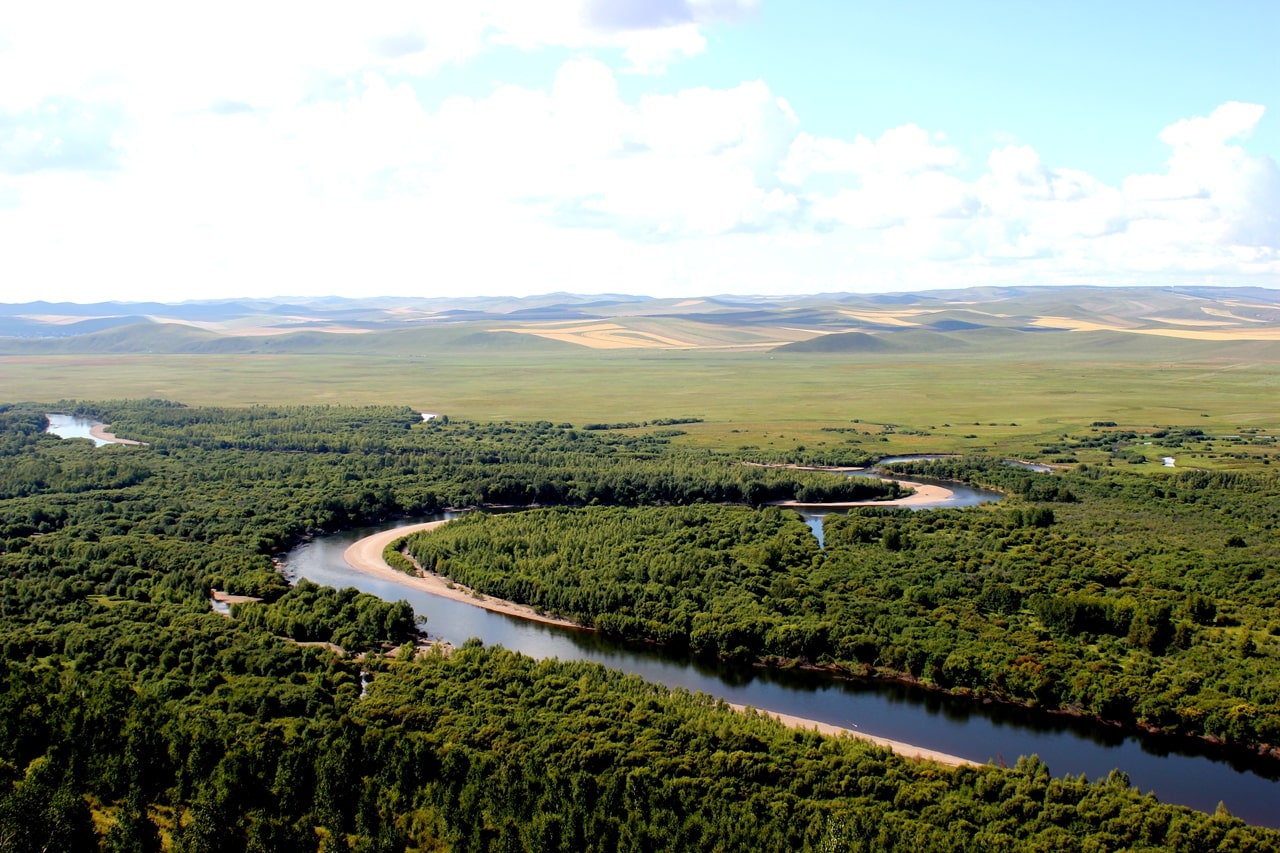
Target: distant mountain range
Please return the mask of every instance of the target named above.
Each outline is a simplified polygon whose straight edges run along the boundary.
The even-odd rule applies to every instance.
[[[247,299],[158,303],[107,302],[91,304],[37,302],[0,305],[0,353],[249,352],[396,352],[438,347],[768,350],[815,352],[866,352],[927,347],[934,349],[1002,336],[1073,333],[1152,336],[1193,341],[1280,343],[1280,291],[1258,288],[1167,287],[1155,288],[1070,287],[980,288],[899,294],[826,294],[798,297],[706,297],[682,299],[556,293],[533,297]]]

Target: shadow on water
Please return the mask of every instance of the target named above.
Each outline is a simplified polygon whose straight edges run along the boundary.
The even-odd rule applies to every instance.
[[[1070,774],[1099,779],[1120,768],[1140,790],[1155,792],[1160,799],[1211,813],[1223,801],[1231,813],[1251,823],[1280,827],[1280,762],[1226,751],[1198,741],[1156,737],[1059,714],[1051,714],[995,703],[980,703],[909,684],[836,678],[826,673],[800,669],[773,669],[700,660],[650,645],[626,645],[587,631],[567,629],[496,613],[358,572],[346,564],[342,554],[351,543],[383,528],[368,528],[316,538],[293,549],[284,560],[284,572],[293,582],[302,577],[337,588],[352,586],[390,600],[406,599],[426,621],[429,632],[458,646],[472,637],[538,658],[590,661],[658,683],[722,698],[726,701],[842,727],[986,763],[1014,764],[1019,756],[1037,754],[1056,775]]]

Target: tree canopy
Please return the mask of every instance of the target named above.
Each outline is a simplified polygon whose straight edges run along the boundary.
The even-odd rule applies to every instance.
[[[1002,507],[922,513],[868,509],[828,523],[823,553],[792,512],[760,506],[776,496],[852,494],[841,476],[743,465],[731,458],[680,451],[669,436],[535,424],[426,423],[407,407],[193,409],[162,401],[112,401],[74,406],[147,445],[98,447],[45,435],[43,413],[73,406],[0,405],[0,850],[466,850],[1275,849],[1280,835],[1224,815],[1204,815],[1138,794],[1120,775],[1098,782],[1052,777],[1040,762],[955,770],[903,760],[866,743],[820,736],[590,665],[541,661],[469,643],[452,655],[391,653],[413,635],[409,606],[304,583],[290,589],[272,562],[282,550],[318,532],[456,505],[541,503],[546,510],[447,524],[422,556],[457,572],[474,561],[477,585],[507,583],[510,596],[534,595],[540,564],[553,579],[542,604],[625,635],[652,636],[660,618],[679,629],[658,637],[701,654],[798,656],[895,670],[937,683],[1046,703],[1095,701],[1101,715],[1156,720],[1257,744],[1275,721],[1275,479],[1189,475],[1153,479],[1094,469],[1038,480],[979,462],[959,474],[1018,494]],[[211,587],[265,599],[236,606],[232,619],[210,610]],[[476,559],[482,546],[508,555],[502,572]],[[1194,690],[1186,675],[1192,663],[1204,673]],[[333,641],[349,654],[299,642]]]

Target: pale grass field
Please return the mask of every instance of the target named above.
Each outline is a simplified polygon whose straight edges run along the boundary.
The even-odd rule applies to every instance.
[[[114,355],[0,356],[0,400],[37,401],[160,398],[195,405],[294,404],[399,404],[456,418],[479,420],[544,420],[577,424],[696,417],[704,422],[685,426],[687,443],[720,448],[756,447],[777,449],[847,443],[850,438],[884,452],[982,451],[1031,452],[1036,443],[1084,430],[1098,420],[1136,428],[1192,426],[1218,433],[1249,429],[1280,434],[1280,364],[1269,360],[1090,360],[1085,353],[1057,359],[1044,352],[1009,350],[975,354],[874,355],[583,349],[553,353],[438,352],[409,357],[366,355]],[[872,435],[832,432],[823,428],[855,429]]]

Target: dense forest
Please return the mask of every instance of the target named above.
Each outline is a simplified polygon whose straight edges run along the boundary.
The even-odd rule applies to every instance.
[[[1275,602],[1280,593],[1279,548],[1269,533],[1280,503],[1277,478],[1183,473],[1159,482],[1086,468],[1058,477],[1013,472],[997,463],[976,461],[947,473],[981,476],[1048,502],[1015,498],[998,505],[924,512],[868,507],[825,517],[823,553],[799,516],[774,509],[710,506],[626,510],[615,508],[553,509],[510,515],[472,515],[407,540],[408,551],[423,569],[444,575],[475,590],[548,610],[628,639],[653,639],[701,655],[829,666],[840,671],[918,680],[942,688],[1262,748],[1280,743],[1280,627]]]
[[[1190,729],[1181,708],[1201,707],[1200,730],[1257,744],[1275,730],[1274,551],[1275,480],[1190,474],[1151,480],[1101,469],[1051,476],[1011,472],[981,460],[955,475],[999,485],[1016,496],[1001,508],[919,513],[869,510],[829,524],[823,553],[792,513],[761,505],[784,498],[845,500],[892,493],[894,487],[680,451],[670,430],[577,430],[568,425],[425,422],[406,407],[193,409],[161,401],[0,406],[0,850],[483,850],[1276,849],[1280,834],[1141,797],[1119,773],[1099,782],[1054,777],[1034,758],[1014,766],[952,769],[903,760],[867,743],[818,736],[588,665],[538,661],[470,643],[452,654],[411,655],[415,624],[407,605],[305,583],[289,589],[272,558],[309,534],[449,506],[537,503],[549,509],[503,518],[564,521],[593,516],[620,530],[651,529],[630,567],[606,582],[608,566],[625,562],[603,534],[598,541],[600,598],[548,600],[543,607],[606,620],[619,632],[647,634],[658,607],[686,608],[690,650],[711,655],[773,654],[896,669],[939,684],[978,688],[1066,704],[1088,696],[1019,693],[1003,656],[1023,643],[1039,667],[1069,666],[1046,651],[1071,643],[1128,673],[1147,665],[1147,683],[1167,684],[1171,718]],[[46,435],[44,411],[76,411],[111,423],[115,433],[147,444],[99,447]],[[1106,714],[1150,718],[1143,693],[1102,676],[1093,687],[1055,681],[1057,689],[1110,690]],[[821,607],[860,608],[856,635],[817,631]],[[1181,660],[1204,665],[1200,706],[1179,703]],[[210,609],[210,588],[261,597],[228,618]],[[968,631],[981,638],[965,668],[940,653]],[[764,633],[722,629],[751,610]],[[1256,710],[1232,717],[1225,704],[1243,696]],[[494,521],[477,513],[458,532]],[[1249,728],[1217,728],[1248,715]],[[708,588],[699,571],[724,581]]]

